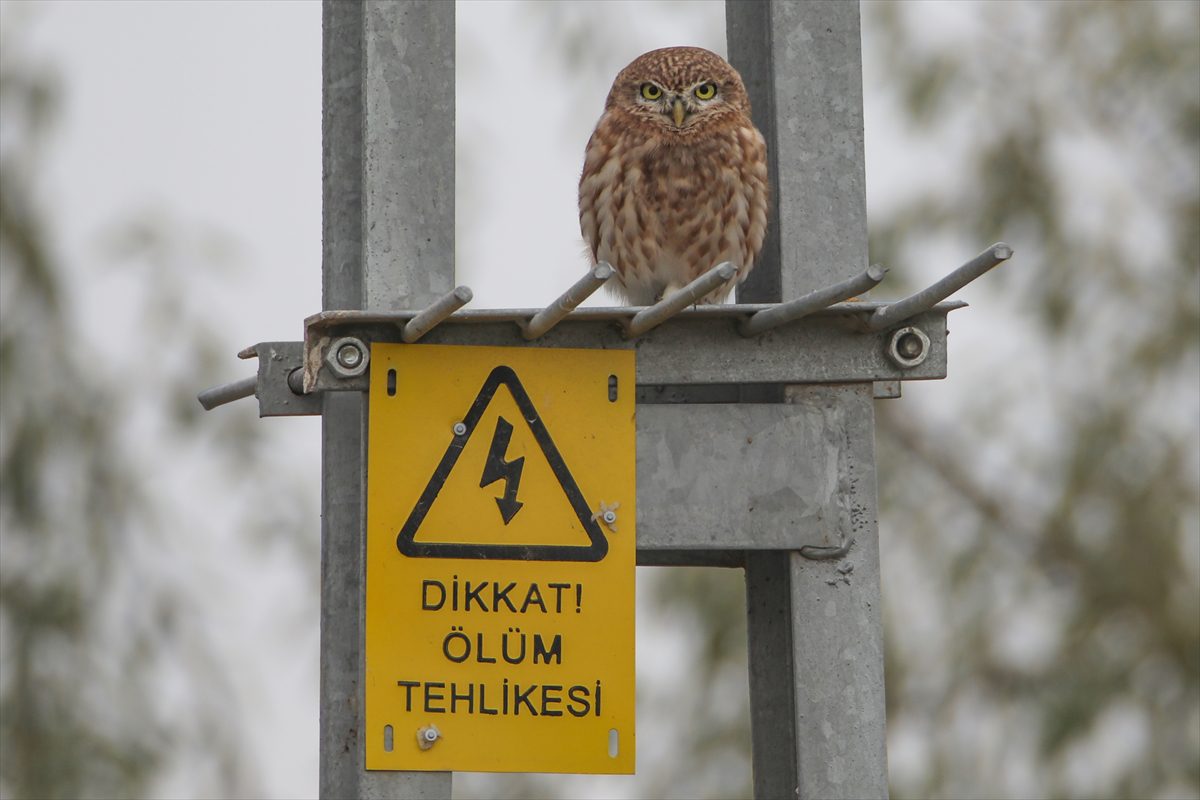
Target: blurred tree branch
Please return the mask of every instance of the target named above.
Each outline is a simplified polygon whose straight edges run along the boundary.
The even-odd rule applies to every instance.
[[[203,538],[205,520],[194,519],[165,489],[164,473],[186,463],[188,451],[215,445],[232,480],[251,487],[264,462],[255,454],[260,435],[252,415],[210,418],[200,427],[195,388],[215,381],[220,339],[197,310],[185,283],[196,262],[213,267],[212,255],[156,217],[110,228],[117,266],[137,274],[127,305],[106,310],[112,320],[133,320],[138,344],[90,335],[80,310],[88,307],[86,268],[60,257],[55,216],[42,201],[42,155],[52,135],[61,91],[50,67],[30,55],[19,19],[8,16],[0,36],[0,530],[0,795],[13,798],[156,797],[173,774],[199,796],[248,796],[257,783],[242,750],[241,724],[231,670],[201,609],[205,565],[191,561],[187,542]],[[264,502],[240,518],[246,532],[307,529],[290,516],[315,518],[312,503],[284,497],[278,507]]]
[[[933,37],[920,33],[930,9],[917,4],[867,4],[864,30],[914,138],[945,154],[946,179],[914,185],[894,214],[872,217],[872,258],[909,263],[932,244],[1008,240],[1019,256],[973,291],[1006,317],[994,352],[980,351],[968,369],[985,385],[952,395],[953,405],[938,412],[907,401],[880,406],[880,472],[885,501],[885,594],[889,602],[889,700],[892,731],[922,731],[924,768],[909,766],[894,784],[896,796],[955,797],[985,789],[988,796],[1186,796],[1200,791],[1200,567],[1197,538],[1200,527],[1196,422],[1200,342],[1200,5],[1181,3],[977,3]],[[941,630],[928,636],[903,622],[933,613]],[[996,740],[987,731],[1014,719],[1025,725]]]

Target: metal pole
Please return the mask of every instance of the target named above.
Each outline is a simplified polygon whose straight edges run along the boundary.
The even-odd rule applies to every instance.
[[[323,308],[389,311],[426,307],[454,287],[454,4],[446,2],[324,2],[323,15]],[[326,798],[449,798],[451,791],[450,773],[367,772],[364,767],[363,730],[364,583],[366,396],[358,392],[328,392],[323,394],[320,764],[320,796]]]
[[[798,552],[747,551],[746,565],[754,783],[756,798],[871,798],[887,796],[883,659],[873,442],[874,420],[871,384],[786,389],[786,402],[834,409],[843,421],[847,508],[830,523],[826,540],[810,543],[817,548],[838,548],[853,540],[845,558],[810,560]],[[729,58],[748,83],[756,122],[768,140],[775,197],[764,256],[739,293],[740,302],[773,302],[792,299],[852,277],[867,267],[859,4],[844,2],[726,2]]]

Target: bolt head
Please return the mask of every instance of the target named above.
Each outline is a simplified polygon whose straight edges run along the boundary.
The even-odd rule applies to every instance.
[[[429,742],[435,742],[439,737],[438,731],[434,728],[427,728],[423,733],[424,739]]]
[[[900,354],[906,358],[911,359],[920,355],[923,350],[923,346],[919,338],[910,332],[898,338],[897,349]]]
[[[604,512],[603,517],[604,522],[608,524],[612,524],[616,521],[617,517],[615,511],[609,510]]]
[[[931,345],[930,339],[921,329],[914,326],[906,326],[893,332],[889,338],[886,350],[886,354],[890,360],[900,368],[905,369],[916,367],[925,361],[928,357]]]
[[[337,353],[337,360],[344,367],[352,369],[358,366],[362,359],[362,354],[358,347],[348,343],[341,346]]]
[[[462,422],[458,422],[453,425],[452,431],[456,436],[460,436],[464,435],[467,431],[466,425]]]
[[[342,337],[332,342],[326,353],[325,361],[334,374],[341,378],[352,378],[362,375],[366,372],[370,359],[366,343],[354,337]]]

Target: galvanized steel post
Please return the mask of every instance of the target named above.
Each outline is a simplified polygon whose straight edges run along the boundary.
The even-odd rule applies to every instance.
[[[887,796],[883,654],[873,437],[874,421],[871,383],[834,387],[788,387],[783,398],[790,404],[820,408],[840,420],[844,437],[838,458],[843,497],[854,497],[828,525],[826,540],[812,543],[814,552],[847,553],[841,560],[811,560],[797,551],[746,551],[754,786],[757,798],[870,798]],[[861,56],[858,3],[844,2],[726,2],[729,59],[747,81],[757,124],[767,138],[775,196],[763,260],[739,292],[739,302],[774,302],[788,300],[850,278],[867,267]],[[796,452],[796,459],[812,458],[812,453]]]
[[[391,311],[428,306],[454,288],[454,2],[354,2],[324,1],[323,15],[323,308]],[[366,394],[358,392],[323,393],[322,575],[321,591],[320,796],[328,798],[449,798],[451,789],[450,773],[366,772],[362,738],[375,733],[363,730],[363,670]]]

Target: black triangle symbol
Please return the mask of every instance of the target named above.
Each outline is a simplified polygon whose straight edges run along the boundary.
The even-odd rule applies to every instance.
[[[512,368],[499,365],[489,374],[463,421],[466,430],[454,437],[397,537],[397,547],[405,556],[418,557],[508,560],[597,562],[604,558],[608,550],[608,543],[529,396]],[[500,385],[507,387],[531,430],[545,458],[590,541],[589,545],[543,545],[475,544],[444,542],[417,542],[414,537]]]

